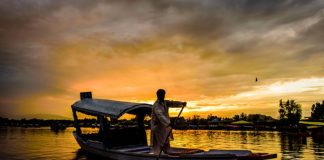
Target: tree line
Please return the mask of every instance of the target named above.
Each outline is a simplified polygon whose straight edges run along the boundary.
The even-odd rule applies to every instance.
[[[278,111],[279,115],[279,122],[281,125],[294,126],[298,125],[302,117],[302,111],[301,104],[298,103],[294,100],[289,100],[285,101],[281,99],[279,102],[279,107]],[[228,118],[224,118],[215,116],[210,114],[207,118],[202,118],[201,119],[199,115],[194,115],[190,118],[186,119],[187,122],[191,124],[207,124],[207,122],[216,119],[223,122],[231,122],[236,121],[243,120],[256,123],[261,122],[265,122],[274,121],[275,119],[270,116],[259,114],[247,114],[243,112],[243,113],[232,116],[234,117]],[[323,121],[324,119],[324,101],[323,99],[322,103],[317,102],[311,106],[311,115],[308,120],[317,121]]]
[[[257,123],[276,121],[277,120],[270,116],[259,114],[251,114],[241,113],[234,116],[230,118],[226,117],[219,117],[215,115],[209,114],[206,118],[202,118],[198,115],[194,115],[186,119],[184,117],[180,117],[177,121],[184,122],[194,125],[206,125],[210,122],[217,122],[230,123],[234,121],[244,120],[252,122]],[[294,100],[286,100],[288,101],[279,100],[279,107],[278,111],[279,115],[279,122],[283,125],[290,126],[294,126],[298,125],[302,117],[302,112],[301,105]],[[37,124],[36,126],[49,126],[54,123],[62,123],[68,126],[72,126],[73,122],[72,120],[52,120],[32,119],[26,120],[28,119],[14,120],[15,119],[1,118],[0,116],[0,126],[6,125],[13,126],[35,126]],[[324,99],[321,103],[317,102],[312,105],[311,110],[311,115],[308,120],[317,121],[324,121]],[[80,121],[86,126],[91,125],[96,123],[96,119],[85,119]],[[171,117],[171,121],[175,121],[175,119]],[[145,122],[149,125],[149,121]]]
[[[289,99],[286,101],[280,100],[279,103],[279,111],[278,109],[279,114],[279,118],[281,122],[292,126],[293,125],[297,125],[301,119],[302,117],[302,112],[301,105],[299,104],[294,100],[289,100]],[[309,118],[309,120],[317,121],[321,121],[324,120],[324,101],[323,99],[322,104],[318,102],[312,105],[311,111],[311,115]]]

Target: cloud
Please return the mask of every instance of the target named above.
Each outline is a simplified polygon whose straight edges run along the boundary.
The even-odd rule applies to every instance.
[[[189,102],[186,108],[185,114],[193,113],[206,116],[206,115],[211,114],[222,116],[233,116],[233,113],[236,114],[243,112],[250,114],[255,113],[262,113],[266,112],[277,118],[278,114],[277,112],[278,108],[279,100],[281,99],[285,100],[289,99],[293,99],[297,100],[297,103],[301,104],[303,109],[304,115],[309,115],[311,111],[311,105],[317,102],[321,102],[322,100],[320,96],[324,93],[324,78],[310,78],[308,79],[302,79],[295,81],[276,82],[271,84],[265,85],[258,85],[254,86],[251,90],[245,92],[241,92],[235,95],[231,96],[227,96],[222,98],[208,97],[202,97],[198,100]]]
[[[85,90],[93,90],[95,95],[106,98],[141,100],[154,99],[154,91],[161,87],[167,88],[171,97],[191,101],[196,101],[205,97],[224,98],[254,91],[256,75],[262,84],[266,86],[279,82],[292,81],[314,77],[324,77],[322,61],[324,60],[322,43],[323,39],[323,1],[317,0],[274,1],[262,0],[214,0],[198,1],[194,0],[158,1],[100,1],[50,1],[37,0],[23,1],[8,1],[0,2],[0,85],[3,91],[0,95],[1,115],[16,112],[22,114],[30,108],[34,111],[44,112],[50,108],[47,103],[60,104],[58,111],[51,111],[70,116],[67,108],[78,96],[78,92]],[[230,104],[218,103],[222,106],[243,106],[248,103]],[[28,99],[28,106],[17,102]],[[259,102],[260,105],[266,102]]]

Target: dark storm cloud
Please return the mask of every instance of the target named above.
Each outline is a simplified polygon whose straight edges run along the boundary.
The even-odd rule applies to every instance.
[[[263,0],[258,0],[236,1],[238,0],[218,1],[212,0],[210,1],[155,1],[154,5],[162,17],[173,11],[175,17],[180,16],[186,17],[186,19],[179,20],[179,23],[175,23],[172,27],[179,28],[176,33],[182,32],[186,35],[198,36],[199,38],[203,38],[207,35],[212,35],[216,32],[222,37],[237,31],[245,31],[241,29],[255,29],[263,31],[269,30],[274,26],[281,25],[305,18],[315,13],[315,12],[324,6],[317,4],[321,2],[313,1],[293,1],[277,0],[273,1]],[[174,30],[171,27],[171,32]],[[158,22],[161,19],[157,19]]]
[[[66,34],[75,34],[75,36],[86,35],[85,31],[111,33],[102,29],[106,26],[108,31],[111,25],[113,30],[124,25],[135,26],[134,28],[126,28],[134,32],[139,31],[136,26],[143,27],[140,23],[152,25],[143,33],[152,34],[151,32],[157,32],[163,35],[171,36],[177,34],[193,37],[199,42],[207,43],[210,41],[215,41],[237,32],[245,32],[251,30],[262,32],[269,30],[274,26],[280,25],[302,19],[313,14],[322,7],[317,1],[246,1],[241,1],[138,1],[121,1],[119,2],[109,1],[11,1],[1,3],[1,26],[2,30],[1,34],[12,33],[11,35],[5,35],[8,40],[17,36],[20,38],[33,39],[41,38],[46,39],[42,36],[52,37],[61,36],[59,32]],[[102,21],[94,26],[78,26],[72,23],[68,24],[64,19],[71,20],[78,18],[91,21],[96,16],[102,18]],[[244,46],[258,42],[251,40],[244,40]],[[234,51],[238,51],[239,46],[233,45]],[[132,38],[131,33],[129,33],[127,38]],[[66,12],[63,8],[69,8]],[[116,30],[118,35],[121,31]],[[113,26],[117,24],[116,28]],[[60,25],[66,26],[65,28]]]
[[[141,54],[151,54],[157,52],[167,52],[190,55],[197,54],[198,59],[206,63],[194,66],[199,71],[197,81],[202,87],[203,94],[213,94],[219,92],[233,94],[250,89],[244,82],[237,82],[232,79],[248,80],[250,76],[261,75],[269,79],[268,84],[286,78],[292,78],[296,79],[312,76],[324,76],[322,71],[323,67],[323,50],[322,43],[324,39],[323,31],[324,23],[323,17],[324,1],[320,0],[175,0],[156,1],[126,0],[117,1],[83,0],[30,0],[26,1],[14,0],[5,0],[0,2],[0,86],[2,90],[0,96],[10,98],[27,96],[36,93],[67,93],[66,84],[75,74],[90,73],[104,64],[92,64],[87,67],[88,61],[96,61],[108,64],[113,57],[121,57],[120,59],[131,57],[146,57]],[[77,48],[81,46],[81,49],[65,52],[61,48]],[[82,57],[98,57],[98,59],[82,59]],[[307,71],[301,71],[305,66],[309,67]],[[233,88],[229,89],[230,84]]]
[[[123,40],[127,43],[137,38],[146,37],[146,34],[150,35],[156,32],[164,36],[182,35],[191,37],[203,48],[210,43],[215,42],[225,43],[225,49],[232,53],[249,53],[258,47],[263,47],[270,44],[262,41],[261,36],[275,27],[300,20],[313,15],[324,7],[322,1],[306,1],[300,0],[292,1],[278,0],[270,1],[266,0],[218,1],[211,0],[211,1],[124,1],[117,2],[111,1],[3,1],[0,5],[0,18],[1,22],[0,33],[1,36],[0,43],[1,48],[12,50],[34,44],[47,46],[51,43],[66,41],[68,35],[76,40],[89,37],[92,34],[110,34],[109,28],[115,33],[117,37],[107,36],[106,39],[117,41],[123,44]],[[99,23],[92,26],[84,26],[66,22],[78,18],[84,21],[88,18],[90,19],[96,16],[103,18]],[[304,35],[307,39],[320,41],[322,37],[318,30],[322,28],[320,21],[316,30],[311,28]],[[117,28],[125,24],[129,26],[139,26],[136,28],[128,27],[129,33],[125,34],[126,38],[118,37],[119,36],[125,36]],[[143,22],[150,25],[146,31],[142,31],[137,28],[146,27],[140,24]],[[29,56],[24,56],[15,58],[16,54],[6,54],[14,59],[20,59]],[[234,35],[247,32],[249,36],[243,35],[238,37]],[[111,7],[107,12],[102,10],[106,7]],[[143,32],[144,34],[137,34],[134,32]],[[306,34],[313,32],[310,30],[314,30],[312,35]],[[118,10],[112,10],[115,6]],[[63,8],[69,8],[66,12]],[[305,37],[297,37],[301,40]],[[126,39],[130,37],[130,41]]]
[[[49,74],[49,67],[52,67],[50,59],[51,52],[47,49],[50,47],[48,43],[56,43],[62,40],[59,35],[67,33],[60,33],[60,24],[56,24],[61,17],[52,16],[66,6],[73,6],[85,12],[92,8],[96,4],[88,1],[38,1],[34,0],[28,1],[11,1],[9,0],[0,2],[0,67],[1,89],[2,87],[1,97],[14,97],[49,90],[57,90],[53,80],[56,75]]]

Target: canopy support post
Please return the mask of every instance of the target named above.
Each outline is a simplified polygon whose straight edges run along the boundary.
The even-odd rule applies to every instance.
[[[98,120],[100,125],[99,128],[100,126],[99,131],[99,135],[101,138],[105,147],[111,148],[111,146],[109,142],[108,131],[109,133],[109,126],[110,124],[108,122],[106,117],[104,116],[97,116],[97,120]]]
[[[145,146],[146,144],[147,146],[147,138],[145,129],[144,122],[145,114],[137,114],[137,120],[139,132],[141,136],[141,140]]]
[[[81,130],[79,125],[77,116],[76,111],[75,109],[72,109],[74,121],[74,127],[76,128],[76,132],[79,136],[81,134]]]

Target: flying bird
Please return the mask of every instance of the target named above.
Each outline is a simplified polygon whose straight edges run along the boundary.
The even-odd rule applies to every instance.
[[[255,82],[258,82],[258,78],[256,76]]]

